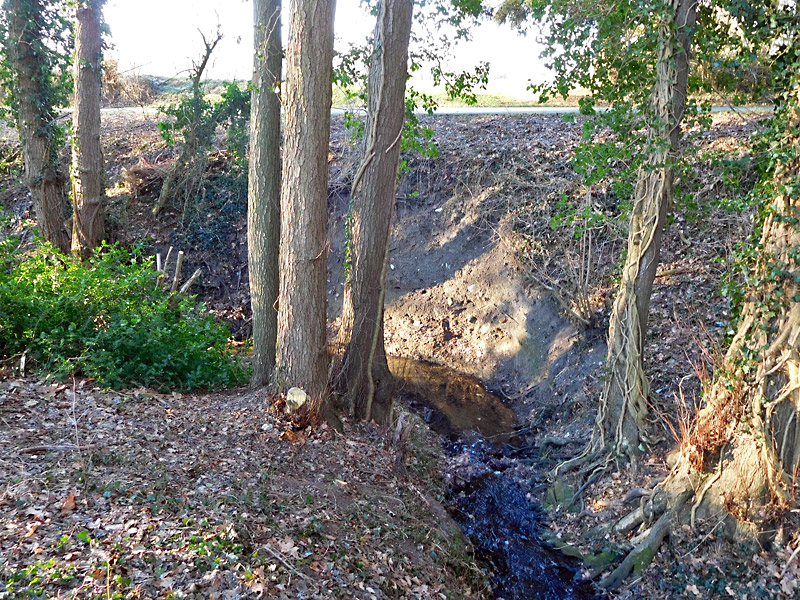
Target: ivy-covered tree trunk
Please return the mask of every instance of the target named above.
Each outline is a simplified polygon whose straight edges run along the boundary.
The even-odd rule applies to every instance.
[[[287,72],[285,95],[285,131],[281,193],[280,285],[278,323],[278,377],[280,382],[303,388],[313,398],[321,398],[326,394],[329,362],[327,347],[327,229],[328,225],[327,186],[328,174],[327,159],[329,145],[332,86],[333,22],[335,4],[334,0],[293,0],[291,7],[290,38],[286,54]]]
[[[101,36],[103,0],[80,0],[76,6],[73,136],[72,145],[72,199],[73,205],[72,252],[77,256],[86,258],[105,237],[105,182],[104,163],[100,138],[102,85],[102,41]]]
[[[634,462],[642,452],[647,441],[649,384],[643,369],[643,357],[651,293],[658,263],[663,228],[672,193],[674,174],[672,163],[677,152],[688,87],[689,53],[696,20],[697,0],[668,0],[661,20],[658,24],[660,41],[655,83],[651,98],[650,114],[653,121],[649,137],[651,154],[638,173],[629,233],[627,257],[610,321],[606,379],[593,438],[593,450],[604,450],[611,447],[617,455],[627,455]]]
[[[383,320],[389,245],[395,200],[401,137],[405,114],[405,96],[408,51],[414,0],[382,0],[379,5],[368,85],[369,95],[364,157],[353,183],[351,217],[351,271],[345,290],[340,339],[346,345],[340,378],[350,413],[362,419],[388,424],[392,416],[392,378],[385,355]]]
[[[281,179],[280,164],[280,98],[278,94],[282,64],[281,29],[281,0],[254,0],[254,69],[251,99],[250,147],[248,205],[248,252],[253,331],[253,372],[251,383],[254,387],[260,387],[268,383],[274,372],[276,356],[277,324],[277,301],[279,286],[280,183]]]
[[[710,479],[707,500],[756,524],[762,523],[767,515],[762,508],[770,502],[780,509],[796,504],[800,485],[797,476],[800,471],[800,84],[792,93],[792,104],[780,123],[772,152],[772,182],[766,189],[766,213],[756,262],[752,269],[737,332],[711,388],[690,437],[682,447],[682,458],[688,471],[707,473],[719,466],[719,473]]]
[[[25,180],[30,192],[40,234],[62,251],[68,252],[70,247],[69,236],[65,227],[67,203],[65,184],[66,179],[59,165],[59,132],[55,122],[57,114],[52,102],[52,75],[42,48],[44,44],[43,2],[39,0],[7,0],[2,4],[7,16],[9,44],[7,48],[10,66],[13,71],[13,93],[16,105],[15,116],[20,135],[25,165]]]
[[[647,517],[655,520],[650,533],[603,583],[606,587],[618,586],[636,564],[647,564],[676,520],[688,520],[692,525],[698,516],[725,515],[732,530],[752,538],[777,529],[769,523],[788,509],[798,506],[800,460],[800,84],[794,89],[790,111],[780,111],[773,130],[771,178],[764,187],[766,216],[763,224],[757,259],[751,269],[742,312],[734,339],[704,398],[705,403],[687,437],[681,441],[679,457],[669,476],[656,488],[646,506],[623,519],[627,531],[636,527]]]

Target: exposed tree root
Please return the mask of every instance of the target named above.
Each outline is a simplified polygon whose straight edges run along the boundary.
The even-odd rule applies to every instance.
[[[598,466],[598,462],[592,462],[597,460],[600,455],[600,452],[593,450],[591,442],[584,447],[580,454],[557,465],[550,473],[551,478],[555,479],[568,473],[580,469],[584,472],[593,471],[596,466]],[[592,463],[586,468],[587,463]]]
[[[800,135],[796,126],[777,136],[782,158],[775,166],[771,184],[774,191],[763,226],[758,254],[749,277],[754,283],[748,288],[736,334],[710,388],[704,394],[705,404],[692,428],[681,442],[679,461],[651,499],[612,527],[618,533],[627,533],[661,512],[653,527],[620,564],[600,585],[605,588],[617,587],[633,569],[647,566],[673,523],[689,521],[693,528],[698,516],[720,515],[736,527],[730,532],[738,536],[762,538],[784,511],[796,506],[799,489],[797,475],[800,470],[800,330],[800,220],[800,186]],[[794,93],[797,99],[788,120],[800,124],[800,85]],[[695,499],[687,515],[683,507],[693,495]],[[775,119],[788,117],[778,112]]]
[[[659,495],[651,501],[641,503],[639,507],[617,522],[612,529],[618,533],[626,533],[631,531],[649,519],[651,520],[653,516],[662,514],[667,509],[667,501],[665,495]]]
[[[650,529],[644,540],[631,550],[619,566],[599,583],[600,587],[607,589],[618,587],[628,576],[633,570],[640,571],[647,567],[653,559],[658,549],[676,520],[679,512],[683,506],[695,493],[691,490],[686,490],[677,495],[670,509],[664,510]]]

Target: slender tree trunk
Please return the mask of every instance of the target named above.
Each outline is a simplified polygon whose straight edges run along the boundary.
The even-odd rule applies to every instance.
[[[81,257],[87,257],[105,236],[105,190],[104,163],[100,138],[102,83],[102,41],[101,36],[103,0],[80,0],[76,7],[76,32],[75,41],[73,139],[72,144],[72,188],[73,214],[72,253]]]
[[[364,157],[353,183],[351,247],[352,257],[351,272],[345,291],[340,340],[346,344],[341,375],[350,413],[362,419],[390,423],[392,414],[392,380],[385,353],[383,323],[388,253],[395,199],[401,135],[404,122],[408,48],[414,0],[382,0],[379,5],[375,36],[375,47],[370,65],[368,113]]]
[[[50,65],[42,64],[37,48],[43,44],[42,0],[5,0],[3,7],[8,14],[9,38],[15,42],[9,45],[8,52],[11,66],[14,72],[14,92],[17,103],[17,123],[20,133],[25,165],[25,179],[30,192],[40,234],[60,250],[66,252],[70,249],[69,236],[65,227],[67,200],[65,189],[65,178],[58,163],[57,129],[55,124],[56,112],[50,101]]]
[[[329,145],[332,83],[333,21],[335,5],[334,0],[293,0],[291,6],[290,40],[287,50],[287,76],[285,100],[285,133],[281,195],[280,289],[278,323],[278,377],[287,384],[304,388],[312,397],[322,398],[327,390],[328,362],[326,321],[327,303],[327,234],[328,218],[327,195],[327,157]]]
[[[657,78],[651,100],[651,107],[655,122],[650,135],[651,155],[639,172],[630,224],[627,257],[610,321],[606,381],[600,404],[593,442],[596,451],[612,445],[616,454],[627,455],[634,462],[643,451],[647,438],[649,411],[648,406],[649,384],[643,369],[643,356],[651,292],[658,264],[663,228],[672,193],[674,174],[672,163],[677,153],[688,88],[689,53],[696,20],[697,0],[667,0],[668,13],[659,25],[660,48],[656,71]]]
[[[248,250],[253,332],[254,363],[251,383],[256,388],[268,383],[275,369],[277,330],[277,300],[279,288],[280,174],[280,100],[277,87],[280,83],[282,62],[281,33],[281,0],[254,0],[255,40],[253,86],[251,97],[250,150],[248,206]]]

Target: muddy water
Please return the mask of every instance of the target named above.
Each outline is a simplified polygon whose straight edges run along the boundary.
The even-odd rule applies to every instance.
[[[512,442],[515,436],[516,416],[512,409],[499,396],[488,391],[478,378],[456,372],[444,366],[412,359],[390,356],[388,360],[391,372],[397,379],[399,385],[398,396],[424,417],[433,430],[455,442],[467,432],[476,431],[482,438],[497,444]]]
[[[540,536],[541,529],[537,508],[529,501],[525,490],[515,481],[500,471],[480,469],[494,457],[504,454],[521,454],[511,447],[519,437],[515,433],[516,415],[499,396],[488,391],[476,378],[457,373],[443,366],[390,356],[389,365],[400,386],[399,396],[428,422],[433,429],[449,439],[451,450],[468,458],[477,475],[465,480],[458,478],[450,491],[451,513],[475,546],[477,557],[489,564],[492,571],[495,598],[505,600],[587,600],[595,597],[590,584],[578,581],[576,572],[580,565],[542,544]],[[475,441],[475,431],[483,438]]]

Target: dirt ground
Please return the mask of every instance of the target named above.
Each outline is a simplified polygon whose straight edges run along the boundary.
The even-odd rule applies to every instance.
[[[57,385],[18,377],[5,368],[0,373],[0,522],[0,598],[310,598],[409,599],[486,597],[488,586],[484,573],[474,565],[469,546],[443,508],[444,490],[438,481],[439,445],[421,420],[408,414],[405,442],[394,446],[388,433],[372,426],[347,426],[343,435],[335,434],[325,425],[299,428],[284,413],[283,402],[238,390],[216,395],[158,395],[147,390],[103,391],[82,380]]]
[[[547,520],[555,537],[586,558],[620,554],[631,542],[621,536],[591,534],[598,524],[611,521],[631,508],[623,499],[631,489],[650,489],[666,472],[665,457],[684,409],[698,401],[703,376],[710,371],[731,315],[730,303],[717,292],[726,261],[752,231],[752,210],[720,210],[711,202],[731,193],[701,161],[683,177],[698,185],[697,208],[679,206],[667,232],[652,303],[647,365],[654,392],[655,426],[663,438],[637,475],[626,469],[586,488],[578,506],[565,506],[545,476],[546,469],[574,453],[590,436],[605,356],[604,328],[613,294],[613,277],[625,232],[605,232],[591,265],[592,297],[596,320],[589,329],[566,317],[554,294],[536,283],[530,268],[554,234],[548,223],[560,197],[584,192],[568,161],[581,137],[581,126],[555,116],[528,116],[440,117],[431,122],[441,154],[435,159],[409,158],[409,172],[402,176],[391,247],[385,330],[387,351],[394,356],[428,360],[480,378],[507,398],[525,432],[524,443],[538,451],[536,461],[493,465],[508,470],[550,509]],[[265,401],[240,393],[186,400],[147,394],[145,420],[136,428],[158,437],[165,426],[174,440],[144,460],[158,464],[164,451],[169,458],[159,477],[168,482],[180,469],[172,458],[192,454],[192,435],[213,435],[223,461],[235,461],[237,439],[248,439],[247,461],[261,451],[281,457],[273,490],[295,480],[300,497],[324,497],[340,527],[364,503],[378,502],[376,512],[389,512],[398,530],[409,525],[394,518],[414,503],[410,518],[431,523],[413,511],[440,513],[441,492],[422,489],[403,466],[388,479],[391,499],[379,500],[390,464],[406,464],[414,451],[385,444],[369,451],[363,444],[387,435],[368,428],[351,428],[344,440],[319,429],[304,433],[301,442],[281,436],[292,429]],[[740,548],[720,535],[718,523],[701,523],[698,531],[677,531],[649,568],[611,596],[622,598],[794,597],[800,572],[792,553],[800,541],[789,537],[773,548]],[[114,237],[125,242],[147,238],[154,254],[183,243],[181,207],[170,207],[158,221],[149,216],[160,178],[175,153],[159,141],[155,116],[128,112],[103,115]],[[4,418],[18,429],[4,429],[3,448],[16,448],[1,466],[20,481],[7,486],[0,509],[15,525],[0,541],[35,533],[52,518],[68,519],[96,501],[89,491],[76,495],[78,509],[64,510],[69,485],[50,493],[40,476],[58,465],[65,473],[86,468],[73,449],[55,457],[43,452],[48,468],[27,468],[32,432],[58,420],[38,418],[23,426],[27,406],[24,394],[19,403],[3,403]],[[227,218],[218,229],[199,229],[195,247],[186,247],[188,269],[203,268],[204,276],[196,291],[220,317],[226,318],[240,340],[250,333],[243,198],[234,194],[226,202]],[[458,550],[439,551],[452,536],[432,537],[430,528],[409,542],[422,562],[420,571],[384,572],[376,564],[397,566],[396,557],[363,558],[369,575],[356,580],[365,585],[343,597],[464,598],[486,594],[485,577],[464,567],[470,561]],[[341,308],[347,195],[358,154],[340,120],[334,119],[331,149],[329,307],[332,331]],[[296,463],[298,443],[305,453],[316,447],[337,454],[356,447],[367,454],[376,491],[345,509],[338,480],[329,461],[322,458],[318,480]],[[273,552],[256,580],[287,594],[315,574],[316,554],[301,562],[307,547],[297,548],[284,524],[266,542]],[[757,127],[751,119],[718,115],[714,128],[697,142],[705,148],[734,151]],[[306,550],[315,554],[329,536],[357,547],[365,539],[382,539],[362,513],[349,535],[325,533]],[[130,403],[115,409],[113,395],[84,394],[124,430],[131,427]],[[0,204],[19,213],[25,210],[25,190],[12,183],[0,195]],[[61,434],[68,439],[69,411],[77,396],[66,388],[44,397],[61,397]],[[175,587],[190,580],[190,570],[171,566],[157,575]],[[421,478],[442,467],[446,478],[458,477],[459,456],[440,464],[435,457]],[[196,422],[196,407],[223,414],[215,428]],[[613,203],[613,193],[606,187],[591,190],[598,205]],[[325,577],[356,572],[333,559]],[[6,394],[38,384],[18,383],[5,373]],[[310,509],[296,526],[311,529],[316,512]],[[110,568],[101,566],[93,582],[99,591]],[[436,581],[437,561],[444,555],[445,581]],[[261,465],[241,476],[246,481],[271,468]],[[120,449],[105,449],[91,464],[97,464]],[[547,251],[554,262],[570,259],[553,248]],[[206,467],[200,458],[191,476],[198,480]],[[394,534],[381,541],[383,553],[399,538]],[[124,454],[118,464],[137,464],[136,456]],[[213,496],[232,482],[219,478]],[[417,445],[434,458],[431,441]],[[83,551],[71,537],[67,549],[75,553]],[[176,510],[176,515],[196,510],[197,503]],[[64,446],[62,438],[35,443]],[[80,444],[108,445],[86,437]],[[315,588],[311,597],[332,597]],[[268,423],[277,433],[264,437]],[[563,481],[574,490],[581,482]],[[315,455],[301,459],[310,466]],[[84,526],[72,523],[73,534]]]

